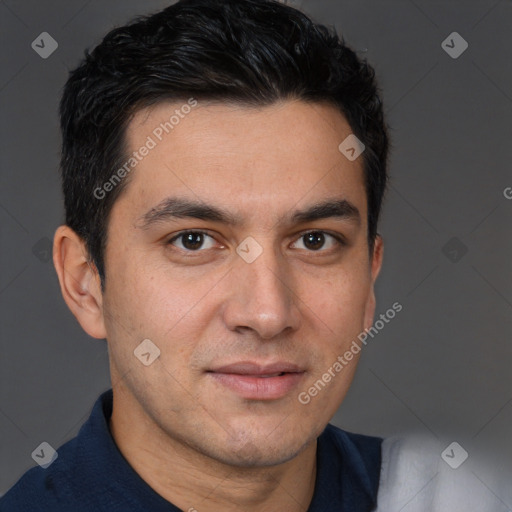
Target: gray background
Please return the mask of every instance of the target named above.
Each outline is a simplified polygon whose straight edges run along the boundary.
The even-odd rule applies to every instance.
[[[512,440],[512,323],[511,236],[512,200],[505,199],[504,190],[512,185],[512,130],[512,2],[507,0],[451,1],[401,0],[302,1],[288,2],[304,8],[319,21],[335,25],[349,43],[376,68],[382,89],[394,147],[391,160],[392,178],[381,227],[386,243],[384,267],[378,282],[378,313],[383,313],[397,300],[404,308],[366,347],[353,387],[333,421],[344,429],[381,436],[418,432],[434,438],[458,441],[470,454],[483,453],[497,471],[511,478]],[[112,26],[124,23],[134,15],[154,11],[169,4],[165,1],[0,1],[1,63],[0,95],[1,119],[0,257],[1,345],[0,374],[0,496],[34,463],[30,453],[44,440],[56,448],[76,434],[99,394],[110,386],[105,342],[87,337],[62,300],[50,253],[50,241],[63,216],[58,169],[59,140],[57,110],[60,93],[69,69],[75,67],[85,48],[93,46]],[[42,59],[31,47],[31,43],[42,31],[50,32],[60,46],[48,59]],[[451,58],[440,45],[455,30],[470,44],[458,59]],[[503,507],[512,508],[489,481],[479,480],[502,501]]]

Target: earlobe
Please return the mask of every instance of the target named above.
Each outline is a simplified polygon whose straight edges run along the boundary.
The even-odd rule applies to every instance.
[[[92,337],[101,339],[106,338],[106,334],[103,316],[103,300],[99,276],[95,265],[88,261],[85,243],[77,233],[64,224],[57,229],[54,238],[53,259],[64,300],[84,330]]]

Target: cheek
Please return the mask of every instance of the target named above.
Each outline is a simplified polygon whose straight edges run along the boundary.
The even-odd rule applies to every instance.
[[[304,303],[310,307],[313,315],[317,318],[316,322],[320,322],[331,331],[331,335],[337,338],[341,336],[344,340],[346,335],[356,335],[363,329],[365,308],[370,291],[370,284],[367,272],[363,271],[357,272],[344,272],[340,270],[315,291],[304,294]],[[311,288],[311,283],[305,282],[305,289]]]
[[[105,305],[108,318],[112,319],[107,325],[108,337],[119,357],[131,357],[131,353],[142,340],[149,339],[161,350],[160,359],[170,371],[182,374],[185,362],[194,350],[194,343],[201,338],[201,334],[209,320],[215,304],[215,285],[219,280],[218,276],[204,276],[192,279],[185,277],[176,270],[170,271],[169,267],[160,263],[153,264],[142,258],[138,260],[124,261],[110,274]]]
[[[112,261],[116,261],[116,265],[112,265],[108,278],[108,292],[113,299],[111,303],[135,326],[139,323],[140,328],[148,328],[166,331],[181,317],[186,313],[188,305],[193,298],[193,289],[181,282],[176,272],[171,273],[167,267],[151,259],[151,254],[138,253],[132,250],[124,254],[132,254],[128,257],[120,253],[113,255]]]

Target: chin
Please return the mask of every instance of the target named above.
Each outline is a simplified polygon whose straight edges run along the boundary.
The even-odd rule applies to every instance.
[[[221,456],[221,461],[226,464],[233,466],[244,468],[269,467],[279,465],[287,462],[297,456],[302,450],[304,446],[274,446],[266,445],[262,442],[257,445],[249,442],[245,446],[231,451],[225,451]]]
[[[237,439],[227,438],[217,454],[216,458],[223,459],[222,462],[231,465],[241,467],[266,467],[282,464],[292,459],[305,449],[309,442],[316,438],[316,433],[306,434],[300,431],[294,432],[290,429],[284,431],[274,426],[273,430],[267,430],[247,431],[239,432]]]

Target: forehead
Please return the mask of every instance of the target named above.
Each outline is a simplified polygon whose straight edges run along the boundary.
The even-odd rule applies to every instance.
[[[220,205],[235,205],[237,210],[245,209],[254,213],[274,211],[277,216],[295,205],[335,194],[348,197],[358,204],[362,215],[366,206],[365,201],[362,157],[350,162],[339,150],[339,145],[351,132],[350,126],[340,111],[331,105],[298,101],[288,101],[257,108],[231,104],[198,102],[192,108],[186,100],[182,102],[164,102],[137,112],[127,128],[126,137],[130,157],[139,159],[130,177],[130,181],[119,202],[129,202],[134,213],[158,203],[170,195],[178,195],[200,200],[213,199]]]

